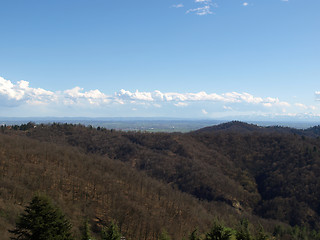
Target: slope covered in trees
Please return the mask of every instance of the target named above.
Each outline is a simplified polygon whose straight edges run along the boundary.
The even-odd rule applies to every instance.
[[[164,228],[176,239],[185,236],[198,226],[202,231],[209,228],[211,220],[217,217],[232,225],[244,216],[251,221],[262,224],[269,232],[278,224],[297,225],[319,230],[320,202],[320,141],[318,137],[318,127],[302,130],[277,127],[264,128],[239,122],[232,122],[185,134],[177,133],[159,133],[125,132],[75,125],[59,124],[17,127],[12,129],[2,128],[1,143],[1,170],[3,174],[2,203],[11,206],[11,212],[17,210],[35,190],[47,191],[65,207],[73,222],[77,222],[80,216],[89,215],[97,227],[113,219],[120,223],[120,228],[125,231],[127,236],[136,239],[141,238],[156,239]],[[6,218],[11,225],[13,219]]]
[[[59,209],[53,205],[48,197],[39,195],[36,195],[32,200],[28,206],[26,207],[25,212],[21,215],[16,223],[15,229],[8,231],[15,236],[10,239],[14,240],[28,239],[47,240],[73,240],[72,234],[71,230],[72,226]]]
[[[75,148],[45,143],[21,137],[0,135],[0,179],[1,185],[0,206],[1,236],[9,239],[8,229],[12,229],[18,215],[37,191],[45,192],[54,199],[70,219],[78,236],[84,217],[88,217],[92,224],[93,229],[98,229],[115,219],[123,233],[128,237],[135,239],[151,239],[159,235],[163,229],[167,229],[171,234],[177,238],[188,232],[194,226],[203,226],[202,229],[209,225],[214,216],[201,206],[195,198],[174,190],[170,187],[130,168],[118,161],[91,155],[87,156]]]

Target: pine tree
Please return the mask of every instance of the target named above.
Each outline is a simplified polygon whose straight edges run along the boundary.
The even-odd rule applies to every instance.
[[[73,238],[71,232],[71,225],[59,209],[53,205],[48,197],[41,195],[36,195],[25,209],[25,212],[21,214],[17,222],[14,230],[9,230],[9,232],[16,236],[10,238],[13,240],[72,240]]]
[[[242,219],[240,223],[240,227],[236,234],[236,240],[252,240],[252,237],[249,230],[249,223],[247,219]]]
[[[231,239],[232,234],[230,230],[224,227],[220,224],[216,222],[211,229],[210,232],[207,233],[206,236],[205,240],[227,240]]]
[[[265,232],[262,226],[260,226],[257,234],[255,238],[255,240],[267,240],[269,239],[267,234]]]
[[[159,237],[159,240],[171,240],[171,239],[167,232],[165,230],[163,231],[162,231]]]
[[[110,226],[105,230],[103,230],[101,234],[102,240],[120,240],[121,238],[121,234],[119,230],[118,231],[118,226],[112,222],[111,222]]]
[[[86,218],[84,222],[84,224],[81,230],[82,234],[81,240],[92,240],[92,238],[90,232],[90,225],[88,221],[88,218]]]
[[[198,235],[198,231],[196,228],[189,236],[189,240],[200,240],[200,237]]]

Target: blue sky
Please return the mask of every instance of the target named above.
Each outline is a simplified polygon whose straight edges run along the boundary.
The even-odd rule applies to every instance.
[[[303,120],[320,118],[320,0],[312,0],[142,0],[138,1],[128,0],[117,1],[101,0],[0,0],[0,117],[42,117],[46,116],[63,117],[172,117],[195,118],[235,118],[240,117],[272,119],[286,117]]]

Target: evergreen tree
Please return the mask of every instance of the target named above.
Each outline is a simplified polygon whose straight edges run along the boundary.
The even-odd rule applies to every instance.
[[[242,219],[244,220],[241,220],[239,229],[236,233],[236,240],[252,240],[252,239],[249,229],[249,223],[247,219]]]
[[[165,230],[163,231],[162,231],[159,237],[159,240],[171,240],[171,239],[167,232]]]
[[[216,222],[215,222],[213,227],[211,228],[210,232],[207,233],[206,236],[205,240],[227,240],[231,239],[232,234],[230,230],[224,227],[220,224]]]
[[[265,232],[262,226],[260,226],[257,234],[255,238],[255,240],[267,240],[269,239],[267,234]]]
[[[90,225],[88,221],[88,218],[86,218],[84,222],[84,225],[81,230],[82,230],[81,233],[82,231],[82,236],[81,240],[92,240],[90,232]]]
[[[25,212],[21,214],[16,224],[16,228],[13,230],[9,230],[9,232],[16,236],[10,238],[13,240],[72,240],[71,228],[72,226],[59,209],[52,205],[52,204],[48,197],[41,195],[36,195],[32,200],[29,205],[25,208]]]
[[[198,235],[198,231],[196,228],[190,235],[188,239],[191,240],[200,240],[200,237]]]
[[[101,233],[102,237],[101,235],[102,240],[120,240],[121,238],[121,234],[119,230],[118,231],[118,227],[115,223],[111,222],[110,226],[105,230],[104,229]]]

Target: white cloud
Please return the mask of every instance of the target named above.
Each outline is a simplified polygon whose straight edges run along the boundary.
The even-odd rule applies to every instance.
[[[223,94],[223,95],[228,102],[244,102],[256,104],[260,103],[264,101],[263,99],[259,97],[255,97],[252,95],[248,93],[244,93],[230,92],[232,93],[227,93]]]
[[[64,93],[71,98],[76,99],[80,97],[82,97],[85,95],[79,91],[82,91],[83,89],[79,87],[75,87],[75,88],[69,90],[65,90]]]
[[[39,104],[49,102],[54,100],[55,98],[54,93],[40,88],[30,88],[29,86],[29,82],[22,80],[17,82],[17,84],[13,84],[10,80],[7,80],[1,77],[0,78],[0,93],[1,97],[7,100],[7,101],[26,102],[30,104]]]
[[[295,103],[294,105],[302,109],[316,110],[317,108],[315,106],[311,105],[308,106],[304,104],[300,103]]]
[[[268,97],[266,98],[262,101],[264,106],[269,107],[275,106],[286,107],[290,107],[291,105],[290,103],[281,101],[280,102],[279,98],[274,98]]]
[[[299,103],[295,103],[295,106],[305,109],[309,108],[304,104],[300,103]]]
[[[55,92],[40,88],[34,88],[30,86],[29,82],[21,80],[15,83],[0,77],[0,108],[15,109],[17,113],[19,108],[30,109],[34,112],[43,105],[41,111],[45,108],[49,110],[54,108],[57,113],[62,109],[71,109],[75,112],[80,109],[83,110],[89,109],[103,114],[102,109],[136,109],[137,115],[141,111],[152,111],[152,109],[166,113],[170,107],[184,107],[186,112],[198,109],[207,109],[211,113],[217,112],[225,114],[248,114],[257,112],[260,114],[282,114],[286,113],[299,114],[306,112],[310,112],[310,114],[318,114],[319,109],[315,106],[294,102],[291,104],[276,97],[264,97],[256,96],[246,92],[241,92],[209,93],[204,91],[183,93],[179,92],[162,92],[158,90],[152,91],[131,91],[123,89],[110,95],[104,93],[97,89],[93,90],[85,90],[78,86],[71,89],[57,91]],[[316,99],[320,101],[320,91],[315,92]]]
[[[149,101],[153,101],[153,98],[150,92],[140,92],[137,90],[134,92],[127,91],[123,89],[121,89],[119,93],[116,93],[116,96],[125,100],[127,99],[136,100]]]
[[[268,97],[266,98],[256,97],[248,93],[244,93],[232,92],[219,94],[213,93],[209,94],[203,91],[196,93],[181,93],[173,92],[163,93],[157,90],[153,92],[140,92],[137,90],[134,92],[127,91],[122,89],[121,91],[115,94],[116,100],[123,102],[131,100],[137,101],[152,102],[172,102],[176,106],[182,106],[183,101],[185,103],[184,106],[186,106],[187,102],[208,102],[219,103],[217,102],[233,104],[232,103],[257,105],[261,105],[265,107],[289,107],[292,105],[287,102],[281,101],[277,98]]]
[[[263,106],[268,107],[272,107],[272,104],[269,102],[265,102],[267,103],[263,103]]]
[[[181,3],[179,4],[173,5],[170,7],[177,8],[183,8],[185,6]]]
[[[195,0],[196,3],[204,3],[208,4],[212,2],[211,0]]]
[[[207,102],[236,103],[243,103],[257,105],[261,104],[262,106],[271,107],[275,106],[284,107],[290,107],[289,103],[281,101],[277,98],[268,97],[266,98],[257,97],[245,92],[241,93],[235,92],[229,92],[220,94],[214,93],[207,93],[203,91],[195,93],[186,93],[170,92],[164,93],[158,90],[151,92],[140,92],[138,89],[134,92],[122,89],[112,95],[107,95],[103,93],[98,89],[86,91],[78,86],[64,91],[54,92],[39,88],[33,88],[29,87],[29,82],[22,80],[14,84],[9,80],[0,77],[0,96],[8,100],[23,103],[34,104],[44,104],[54,102],[72,105],[77,104],[87,104],[100,105],[114,103],[127,104],[125,103],[138,104],[144,104],[149,103],[158,104],[162,102],[171,102],[176,106],[187,106],[189,102]],[[320,92],[316,92],[316,96],[320,96]]]
[[[228,106],[225,106],[224,104],[223,109],[228,110],[233,110],[232,107]]]
[[[188,103],[182,102],[177,102],[179,103],[175,103],[173,104],[177,107],[183,107],[188,106]]]
[[[64,99],[64,103],[67,104],[73,104],[80,103],[84,101],[86,102],[86,101],[90,103],[90,104],[99,105],[102,103],[108,103],[111,99],[106,95],[101,92],[97,89],[95,90],[91,90],[87,92],[83,92],[83,88],[77,87],[75,87],[75,88],[67,90],[64,91],[62,97]]]
[[[214,13],[211,10],[212,7],[218,7],[217,4],[212,2],[212,0],[194,0],[194,1],[197,5],[201,4],[203,6],[199,7],[195,7],[190,9],[186,11],[187,15],[189,13],[195,13],[197,15],[201,16],[210,14]]]
[[[200,16],[211,14],[213,14],[212,9],[214,7],[218,7],[218,4],[214,1],[216,0],[193,0],[193,7],[186,11],[187,14],[192,13],[193,13]],[[171,7],[176,8],[180,8],[184,7],[184,4],[180,3],[181,4],[176,4],[171,6]],[[248,2],[242,2],[242,6],[246,7],[250,5],[253,5]],[[283,2],[289,2],[289,0],[280,0]],[[203,6],[199,7],[199,5],[200,4]]]
[[[205,5],[207,6],[191,9],[190,9],[187,11],[186,12],[187,14],[193,12],[197,15],[201,16],[204,15],[212,14],[211,10],[209,5]]]
[[[6,96],[10,99],[20,100],[22,97],[22,95],[15,89],[16,87],[8,80],[3,79],[5,78],[0,77],[0,94]]]
[[[22,80],[17,82],[17,84],[14,84],[9,80],[0,77],[0,93],[1,99],[6,101],[2,101],[2,104],[12,105],[12,103],[16,103],[13,105],[30,104],[36,104],[34,105],[54,103],[58,104],[60,103],[65,105],[84,104],[88,103],[98,105],[102,103],[106,103],[110,102],[110,97],[109,97],[98,90],[91,90],[84,93],[83,88],[77,87],[60,92],[61,91],[55,92],[50,91],[40,88],[35,88],[29,87],[29,82]]]
[[[204,115],[207,115],[209,113],[204,109],[201,110]]]
[[[156,103],[152,105],[157,108],[161,108],[163,106],[161,105]]]

